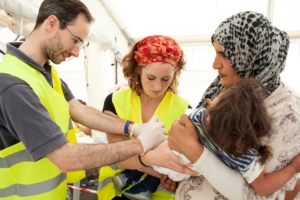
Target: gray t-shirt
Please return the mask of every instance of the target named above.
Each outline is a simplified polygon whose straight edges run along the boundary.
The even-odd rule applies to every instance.
[[[0,150],[13,145],[21,141],[23,142],[26,148],[34,160],[40,159],[46,156],[47,154],[68,142],[64,134],[59,127],[51,118],[45,107],[41,103],[38,97],[27,83],[16,77],[6,74],[0,73]],[[7,43],[7,53],[8,53],[17,57],[31,66],[41,71],[48,83],[52,86],[51,67],[48,62],[42,67],[18,49],[21,44],[20,42]],[[62,88],[67,102],[71,100],[75,97],[74,96],[65,82],[61,79]]]

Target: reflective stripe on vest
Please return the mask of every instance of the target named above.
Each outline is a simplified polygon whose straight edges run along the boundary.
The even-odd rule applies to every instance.
[[[100,189],[105,187],[109,182],[112,182],[112,178],[110,177],[106,178],[105,179],[100,181],[100,179],[98,179],[98,188],[96,189],[100,190]],[[112,164],[114,165],[110,165],[109,168],[115,171],[119,169],[118,168],[116,164]]]
[[[0,197],[9,200],[11,199],[16,200],[20,199],[25,200],[56,199],[65,199],[67,194],[66,175],[59,170],[47,157],[41,159],[37,161],[33,161],[22,142],[20,142],[12,146],[6,148],[0,151]],[[33,90],[47,110],[52,119],[53,119],[65,134],[69,128],[69,106],[64,97],[60,92],[53,89],[46,80],[41,72],[21,61],[17,58],[9,54],[6,54],[0,66],[0,73],[6,73],[24,80]],[[60,80],[58,84],[54,79],[53,82],[56,88],[61,87]]]
[[[112,97],[112,101],[115,108],[118,116],[122,119],[132,120],[137,123],[142,123],[141,108],[140,97],[136,93],[131,91],[130,88],[125,88],[125,89],[114,92]],[[164,124],[166,128],[167,134],[175,119],[178,119],[185,111],[188,107],[188,101],[171,92],[168,91],[159,105],[154,114],[155,115],[159,116],[159,118]],[[121,193],[117,191],[112,181],[112,177],[118,175],[124,171],[119,169],[118,169],[116,165],[107,166],[101,167],[100,175],[98,181],[98,200],[107,199],[111,199],[115,196],[121,196]],[[151,195],[151,200],[172,200],[174,197],[173,193],[170,192],[161,187],[159,187],[156,192]]]
[[[55,189],[55,187],[60,184],[64,181],[66,177],[65,174],[59,174],[58,176],[46,181],[39,183],[38,182],[38,186],[33,184],[32,185],[16,184],[10,186],[4,189],[0,189],[0,198],[3,198],[15,195],[16,193],[17,190],[18,192],[18,196],[23,197],[36,195],[41,193],[48,192],[49,188],[48,187],[49,185],[56,186],[52,188],[53,189]],[[38,190],[36,189],[39,188]]]
[[[12,167],[12,166],[21,162],[30,162],[34,161],[32,159],[26,150],[22,150],[6,157],[5,159],[1,157],[0,158],[0,168],[7,168]]]
[[[112,182],[112,177],[110,177],[103,180],[104,181],[99,181],[98,184],[98,189],[101,188],[103,188],[107,185]]]

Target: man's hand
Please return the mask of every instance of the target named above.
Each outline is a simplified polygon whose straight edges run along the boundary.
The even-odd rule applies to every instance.
[[[159,121],[159,120],[157,116],[153,116],[150,120],[137,138],[139,138],[140,139],[144,149],[144,153],[142,155],[149,150],[150,150],[154,148],[160,144],[160,143],[166,139],[165,133],[166,131],[163,123]]]
[[[299,154],[295,156],[291,161],[290,165],[294,168],[295,172],[295,173],[299,173],[300,171],[300,154]]]
[[[176,182],[174,181],[167,177],[169,176],[166,175],[162,175],[161,180],[160,178],[160,183],[162,187],[166,189],[168,191],[175,192],[178,186],[178,182]]]

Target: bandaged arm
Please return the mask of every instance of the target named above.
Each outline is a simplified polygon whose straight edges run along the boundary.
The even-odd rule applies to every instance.
[[[237,171],[228,167],[218,158],[205,147],[204,148],[203,153],[197,161],[193,163],[193,167],[197,169],[216,190],[229,199],[235,199],[244,200],[243,190],[244,184],[244,179],[242,175]]]

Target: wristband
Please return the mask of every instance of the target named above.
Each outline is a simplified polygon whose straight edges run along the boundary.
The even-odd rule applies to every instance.
[[[131,122],[133,121],[127,120],[125,123],[124,127],[124,131],[125,135],[129,135],[129,131],[128,128],[129,130],[129,125],[134,122]]]
[[[141,155],[138,155],[139,160],[141,164],[145,167],[151,167],[146,165],[141,161]]]

